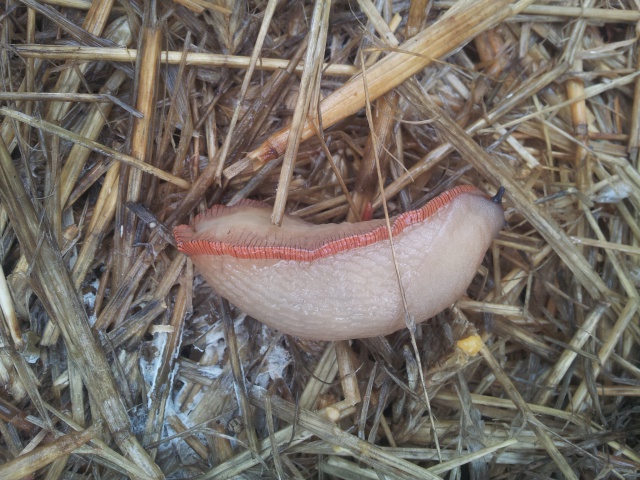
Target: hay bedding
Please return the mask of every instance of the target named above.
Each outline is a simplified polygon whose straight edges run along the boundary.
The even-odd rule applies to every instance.
[[[638,159],[640,94],[636,27],[640,16],[637,2],[508,2],[499,0],[325,3],[182,0],[144,3],[22,0],[3,3],[0,174],[2,250],[0,382],[0,478],[244,478],[267,477],[296,478],[636,478],[638,473],[638,278],[640,182]],[[385,202],[391,215],[421,204],[451,185],[471,183],[489,192],[505,185],[507,226],[494,243],[466,297],[431,321],[387,337],[334,343],[309,342],[272,332],[215,297],[172,244],[171,229],[211,204],[255,197],[314,222],[354,220],[369,202],[379,217]],[[476,356],[468,355],[458,342],[479,333],[485,343]],[[356,94],[344,96],[346,80],[363,71]],[[269,137],[286,125],[292,137]],[[386,189],[380,194],[377,163]]]

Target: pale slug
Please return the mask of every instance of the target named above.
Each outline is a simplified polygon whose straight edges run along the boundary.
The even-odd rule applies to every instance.
[[[281,227],[270,225],[271,208],[259,202],[247,201],[233,207],[215,206],[195,220],[195,228],[181,224],[174,231],[179,250],[189,255],[201,274],[215,290],[245,312],[268,325],[285,333],[315,340],[337,340],[386,335],[405,327],[405,317],[384,220],[372,220],[368,222],[314,225],[292,216],[286,216]],[[504,223],[504,215],[500,200],[501,192],[493,202],[474,187],[460,186],[441,194],[419,209],[393,217],[391,221],[396,257],[409,311],[416,323],[426,320],[449,306],[465,293],[486,251]]]

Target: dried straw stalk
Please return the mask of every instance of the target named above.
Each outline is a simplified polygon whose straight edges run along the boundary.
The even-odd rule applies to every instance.
[[[232,478],[238,476],[369,478],[513,477],[632,478],[638,473],[636,397],[640,396],[638,286],[640,242],[640,82],[635,24],[640,17],[635,1],[601,4],[589,0],[552,5],[527,1],[488,0],[385,2],[278,2],[182,0],[175,2],[103,2],[19,0],[2,15],[0,161],[0,340],[0,477],[127,476],[133,478]],[[171,229],[214,203],[236,203],[247,197],[275,202],[275,223],[285,210],[315,222],[349,221],[412,209],[451,185],[471,183],[488,192],[506,186],[506,227],[495,241],[465,299],[428,322],[387,337],[328,343],[303,341],[267,329],[219,299],[198,278],[189,259],[174,250]]]

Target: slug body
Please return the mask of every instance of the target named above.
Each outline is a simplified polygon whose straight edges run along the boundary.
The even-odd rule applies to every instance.
[[[385,221],[379,220],[357,223],[314,225],[292,216],[286,216],[281,227],[270,225],[271,208],[258,202],[248,201],[233,207],[215,206],[195,221],[195,229],[183,224],[174,230],[179,250],[189,255],[204,278],[217,292],[245,312],[273,328],[292,335],[315,340],[339,340],[386,335],[405,327],[405,314]],[[444,193],[420,209],[391,218],[393,241],[401,282],[405,292],[409,315],[418,323],[430,318],[455,302],[468,288],[487,249],[504,223],[503,208],[473,187],[461,186]]]

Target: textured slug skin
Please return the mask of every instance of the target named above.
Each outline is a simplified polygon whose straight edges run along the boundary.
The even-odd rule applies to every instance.
[[[195,220],[195,229],[183,224],[174,230],[179,250],[190,255],[200,273],[215,290],[245,312],[273,328],[289,334],[315,340],[338,340],[386,335],[405,327],[404,311],[384,219],[354,224],[313,225],[291,216],[286,217],[281,228],[270,225],[271,208],[265,205],[250,201],[234,207],[216,206]],[[396,257],[410,314],[417,323],[428,319],[454,303],[468,288],[486,251],[504,223],[503,208],[474,188],[464,186],[455,188],[437,197],[422,208],[391,219]]]

